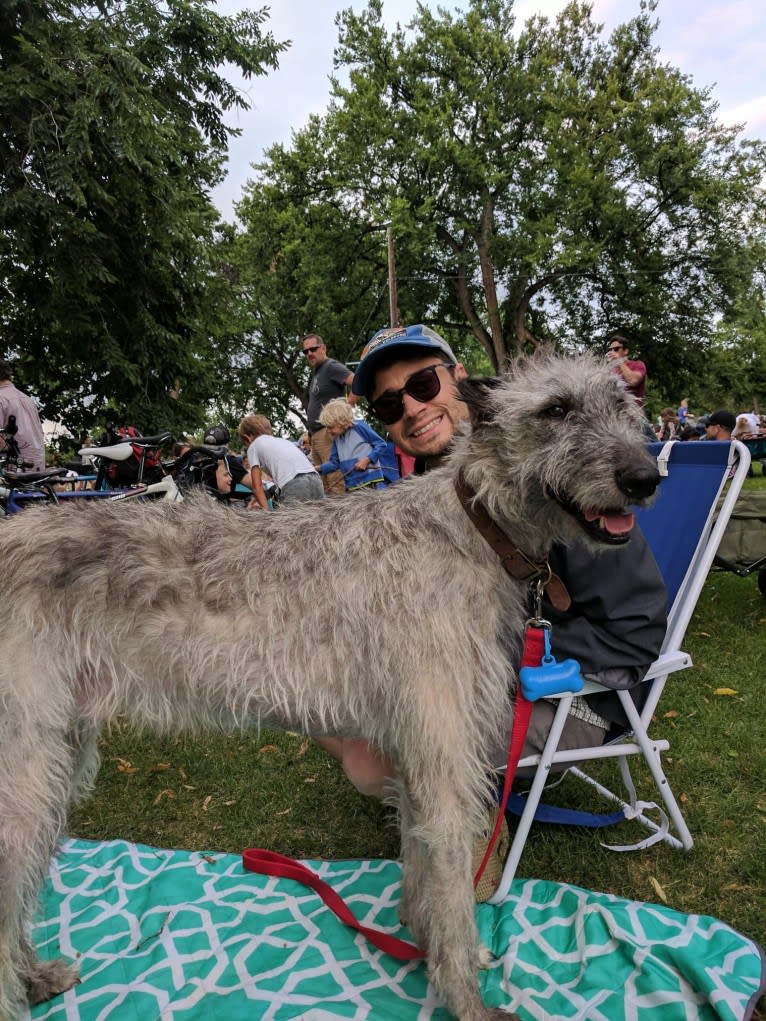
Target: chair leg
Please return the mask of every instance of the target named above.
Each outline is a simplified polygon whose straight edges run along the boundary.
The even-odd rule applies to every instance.
[[[493,896],[489,899],[489,903],[496,904],[502,903],[507,896],[522,854],[531,826],[551,769],[553,756],[556,752],[569,711],[572,699],[571,695],[560,698],[554,717],[539,763],[536,768],[532,785],[528,794],[525,807],[519,819],[500,883]]]
[[[621,701],[633,731],[634,740],[640,747],[666,809],[675,828],[684,851],[693,848],[693,839],[662,767],[659,750],[649,737],[634,703],[627,693],[620,692]]]
[[[632,802],[621,797],[575,766],[569,768],[569,775],[583,781],[595,789],[599,795],[625,809],[631,810],[630,818],[638,822],[647,829],[655,833],[661,832],[662,827],[653,820],[639,811],[635,811]],[[684,844],[672,834],[668,832],[663,835],[662,840],[677,850],[688,850],[691,845]],[[618,761],[626,788],[632,790],[632,780],[629,782],[625,780],[625,772],[629,773],[627,759],[622,757]],[[635,850],[639,849],[642,844],[635,844]],[[684,822],[683,829],[687,830]]]

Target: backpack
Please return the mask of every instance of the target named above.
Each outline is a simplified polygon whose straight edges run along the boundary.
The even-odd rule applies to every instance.
[[[161,476],[159,449],[152,447],[146,448],[134,443],[132,445],[133,454],[129,459],[122,461],[110,461],[106,470],[106,476],[111,486],[116,487],[134,485],[138,480],[142,459],[143,463],[142,482],[147,483],[159,481]],[[134,426],[120,427],[108,425],[106,432],[99,441],[100,446],[113,445],[141,435]]]

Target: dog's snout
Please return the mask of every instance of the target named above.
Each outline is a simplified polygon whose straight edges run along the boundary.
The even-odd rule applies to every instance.
[[[631,500],[646,499],[653,495],[660,480],[660,476],[656,466],[652,463],[640,463],[618,468],[615,473],[615,480],[621,491]]]

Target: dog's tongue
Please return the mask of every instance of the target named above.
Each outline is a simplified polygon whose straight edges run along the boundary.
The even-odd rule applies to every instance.
[[[623,535],[629,532],[633,529],[635,522],[635,517],[633,513],[628,511],[605,513],[594,510],[584,512],[584,516],[587,521],[593,521],[598,520],[601,528],[612,535]]]

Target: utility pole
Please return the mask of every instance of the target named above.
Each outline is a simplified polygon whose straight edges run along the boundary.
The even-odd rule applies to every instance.
[[[392,225],[390,221],[386,228],[388,260],[388,283],[389,295],[390,327],[396,327],[399,325],[399,319],[396,276],[395,254],[392,229]]]

